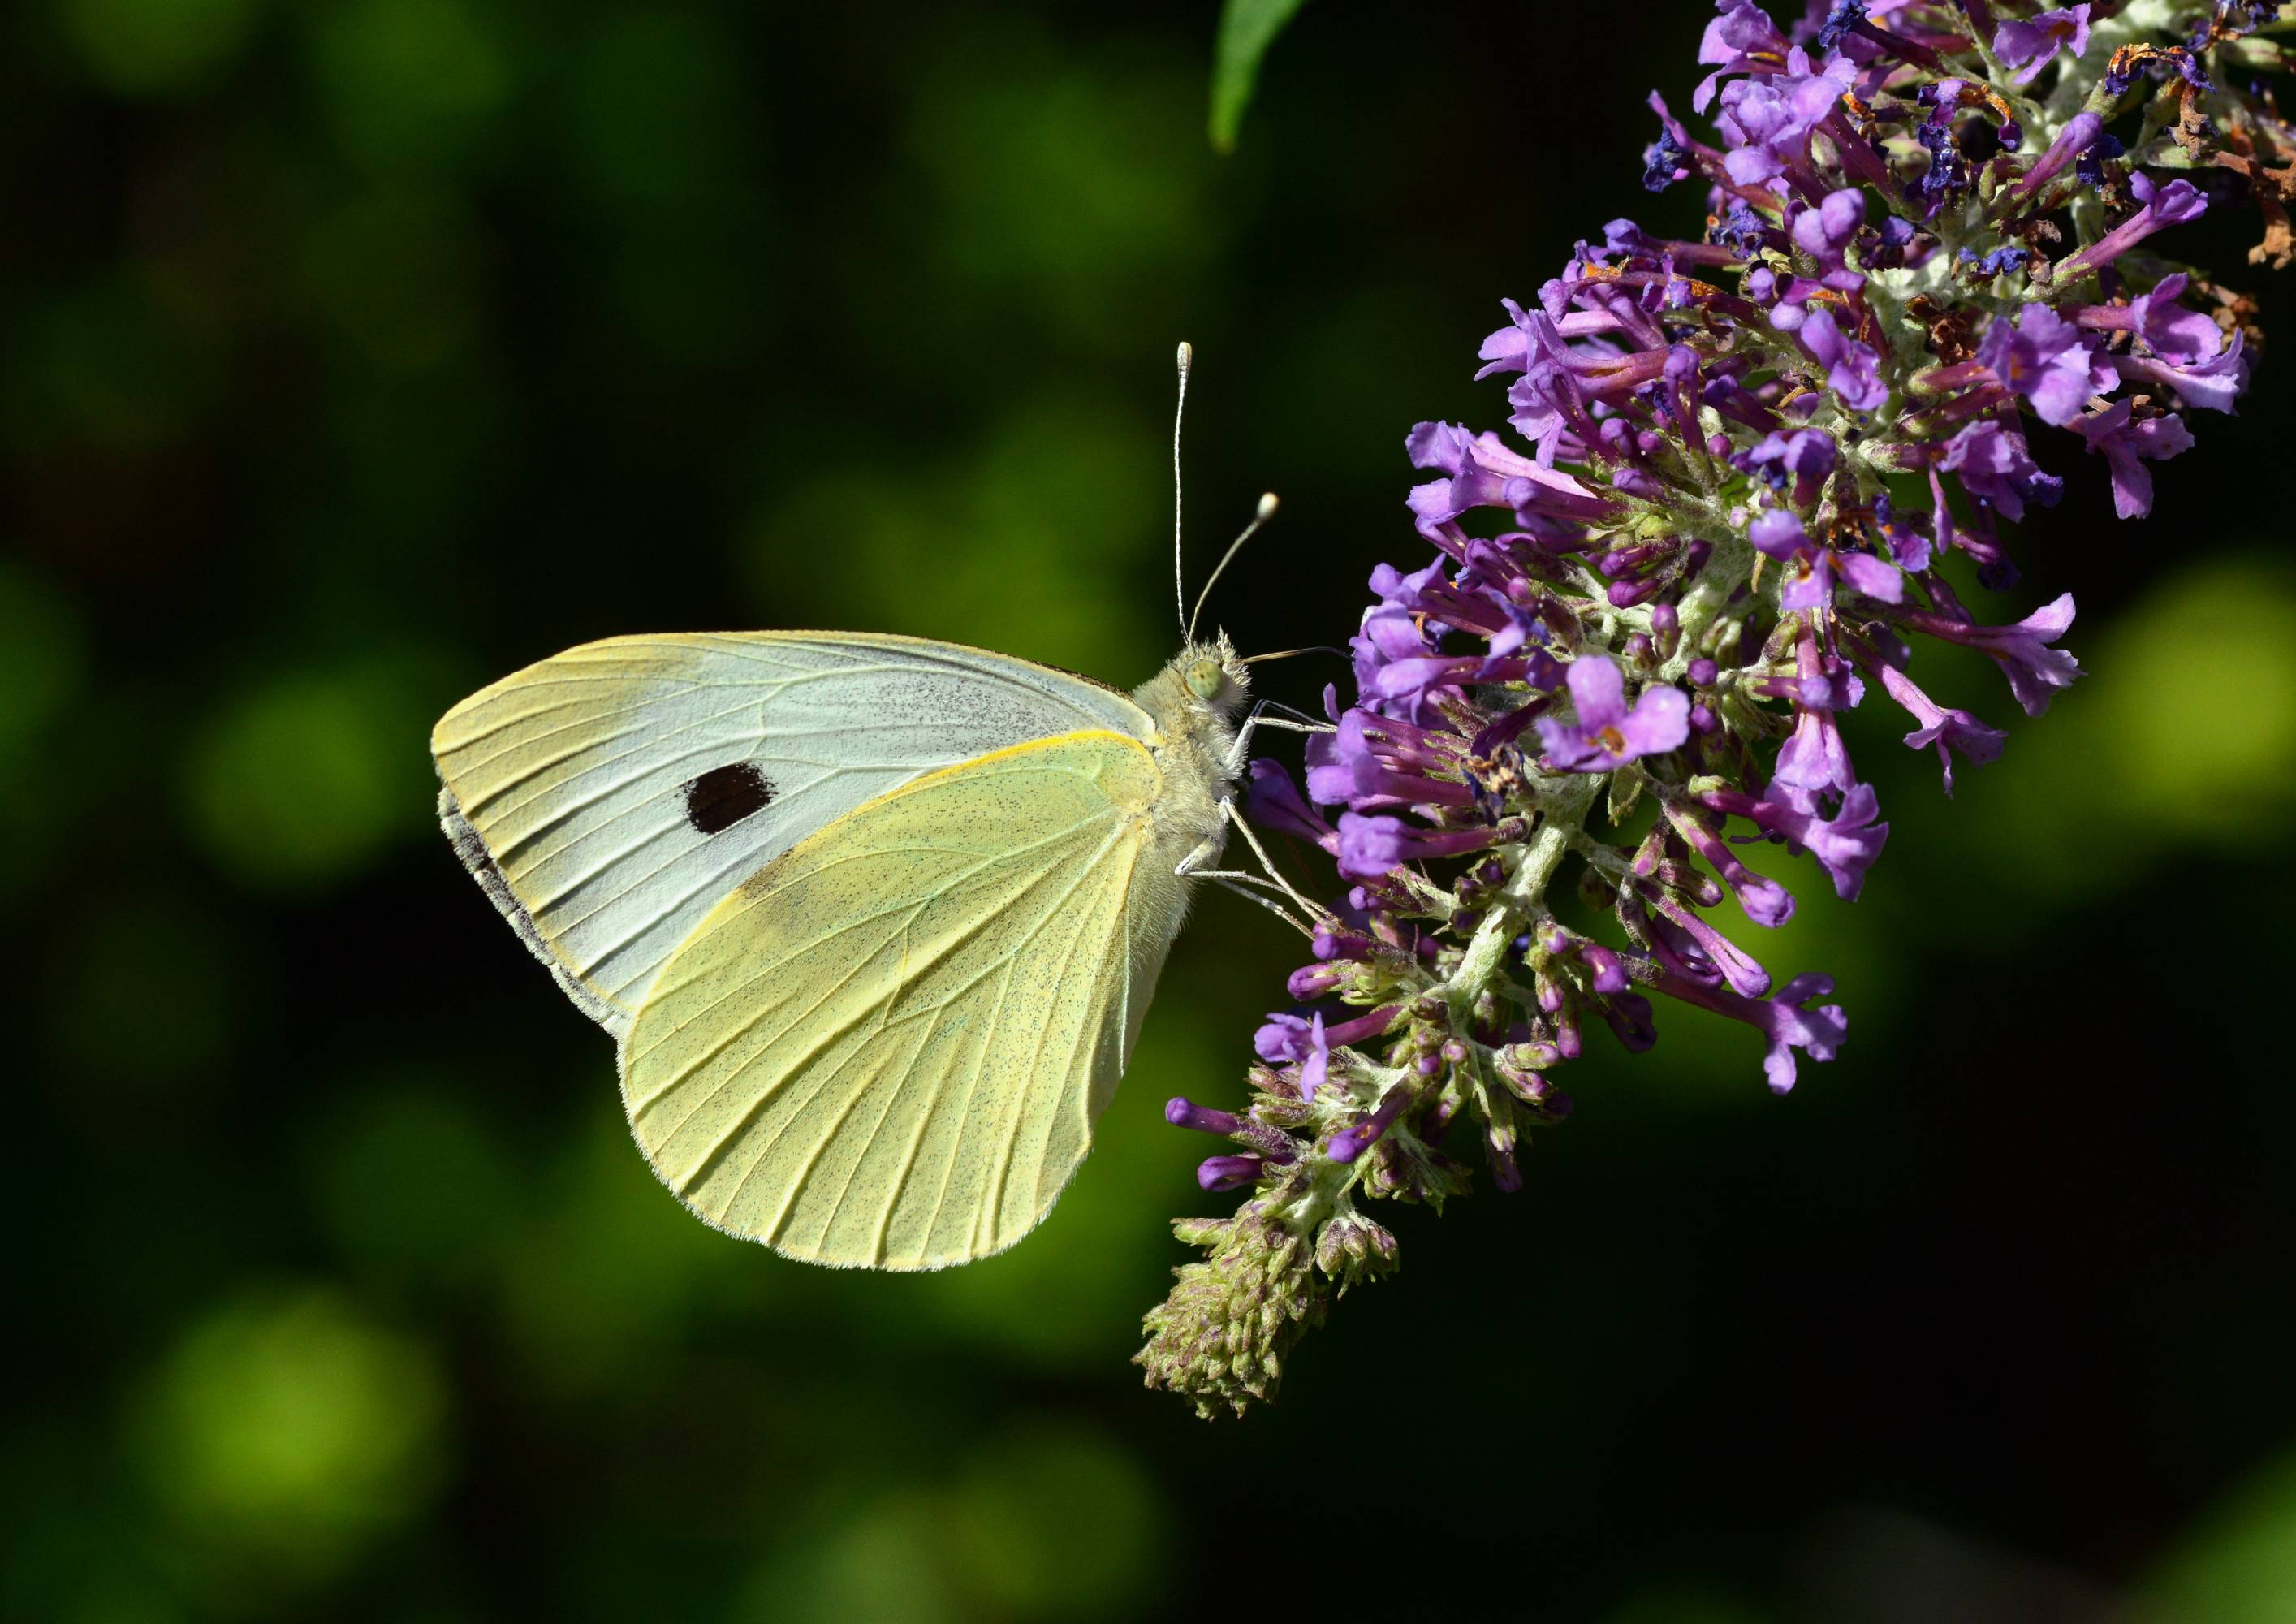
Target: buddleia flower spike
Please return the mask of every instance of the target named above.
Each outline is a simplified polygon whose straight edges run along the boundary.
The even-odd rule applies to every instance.
[[[1300,1340],[1345,1292],[1396,1267],[1396,1238],[1367,1210],[1387,1200],[1439,1205],[1472,1182],[1465,1153],[1512,1191],[1530,1136],[1570,1114],[1562,1080],[1591,1039],[1648,1049],[1667,1002],[1712,1011],[1751,1029],[1762,1082],[1781,1095],[1843,1047],[1849,1021],[1823,972],[1774,975],[1758,945],[1799,900],[1734,855],[1749,841],[1775,844],[1838,898],[1854,898],[1891,834],[1839,726],[1849,709],[1895,705],[1944,773],[1997,758],[2005,733],[1923,693],[1922,650],[1948,643],[1983,652],[2030,716],[2077,678],[2071,593],[2035,594],[2011,624],[1981,623],[1947,578],[1956,552],[1989,590],[2018,589],[2005,527],[2056,504],[2070,478],[2105,481],[2122,520],[2143,520],[2164,500],[2157,473],[2245,391],[2260,342],[2248,299],[2167,256],[2195,219],[2253,208],[2265,227],[2251,259],[2289,263],[2296,142],[2273,90],[2287,62],[2273,6],[2247,0],[2154,0],[2046,9],[2025,0],[1838,0],[1783,25],[1749,0],[1722,0],[1697,49],[1696,131],[1657,95],[1644,178],[1653,193],[1693,182],[1705,204],[1670,230],[1610,221],[1482,343],[1480,373],[1505,389],[1506,431],[1423,422],[1405,447],[1425,478],[1406,496],[1418,551],[1377,570],[1351,647],[1351,697],[1307,743],[1301,775],[1268,759],[1251,764],[1251,814],[1335,873],[1305,962],[1258,1038],[1243,1100],[1171,1103],[1174,1125],[1230,1141],[1199,1170],[1203,1191],[1241,1193],[1236,1211],[1175,1226],[1203,1255],[1146,1319],[1145,1378],[1211,1414],[1271,1396]]]

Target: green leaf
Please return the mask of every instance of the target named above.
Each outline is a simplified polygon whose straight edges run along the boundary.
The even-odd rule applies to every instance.
[[[1209,133],[1214,148],[1224,153],[1234,151],[1242,119],[1253,94],[1261,61],[1277,35],[1304,4],[1306,0],[1226,0],[1217,42]]]

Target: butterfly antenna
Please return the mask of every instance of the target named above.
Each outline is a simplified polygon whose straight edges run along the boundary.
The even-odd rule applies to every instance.
[[[1206,582],[1185,624],[1183,641],[1193,645],[1196,624],[1204,603],[1222,573],[1242,547],[1277,512],[1278,499],[1273,493],[1266,493],[1260,498],[1253,519],[1230,545]]]
[[[1185,340],[1178,344],[1177,359],[1178,381],[1173,440],[1173,473],[1175,491],[1175,574],[1176,608],[1185,643],[1187,639],[1188,621],[1185,594],[1182,543],[1183,502],[1181,472],[1181,431],[1184,419],[1185,397],[1193,359],[1192,346]]]
[[[1327,645],[1312,645],[1244,657],[1238,662],[1246,665],[1267,662],[1309,654],[1326,654],[1344,659],[1350,657],[1348,652]]]

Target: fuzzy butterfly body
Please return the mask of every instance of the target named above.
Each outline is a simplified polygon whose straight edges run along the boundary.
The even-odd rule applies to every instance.
[[[861,635],[763,633],[615,638],[568,651],[481,691],[448,712],[433,731],[442,824],[470,872],[574,1002],[619,1039],[623,1094],[635,1136],[658,1175],[706,1221],[808,1261],[893,1268],[941,1267],[1004,1250],[1039,1223],[1079,1162],[1127,1062],[1161,965],[1186,914],[1193,872],[1212,866],[1224,844],[1247,671],[1224,638],[1190,645],[1134,694],[1010,657],[932,641]]]

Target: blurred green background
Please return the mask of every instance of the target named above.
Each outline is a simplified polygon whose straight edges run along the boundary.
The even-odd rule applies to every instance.
[[[536,4],[536,0],[29,0],[1,21],[8,246],[0,258],[0,896],[20,1011],[7,1203],[19,1306],[0,1492],[0,1613],[83,1624],[207,1619],[931,1620],[1445,1613],[1629,1623],[2296,1618],[2296,1105],[2280,1054],[2296,753],[2296,591],[2277,480],[2296,390],[2269,359],[2241,417],[2207,422],[2145,524],[2111,521],[2097,466],[2022,539],[2029,586],[1980,603],[2006,619],[2071,586],[2086,680],[1948,802],[1878,702],[1850,734],[1895,833],[1857,907],[1799,875],[1804,913],[1765,959],[1840,975],[1852,1041],[1784,1102],[1764,1090],[1750,1035],[1668,1010],[1654,1054],[1593,1054],[1521,1195],[1392,1215],[1407,1263],[1303,1348],[1279,1405],[1211,1426],[1136,1382],[1136,1318],[1164,1290],[1206,1143],[1161,1124],[1167,1095],[1226,1103],[1296,949],[1255,910],[1213,894],[1181,947],[1094,1159],[1041,1234],[1002,1259],[922,1279],[817,1273],[720,1237],[683,1214],[627,1141],[606,1040],[569,1007],[461,873],[432,823],[428,724],[468,690],[570,644],[627,630],[827,626],[935,634],[1137,682],[1169,652],[1167,433],[1174,341],[1199,347],[1188,465],[1197,573],[1268,488],[1286,506],[1214,604],[1247,649],[1344,638],[1375,561],[1415,562],[1402,435],[1423,417],[1501,421],[1499,386],[1470,382],[1478,340],[1614,214],[1694,234],[1697,200],[1637,190],[1647,87],[1685,97],[1704,6],[1312,5],[1274,53],[1236,157],[1204,139],[1211,7]],[[2006,721],[1998,680],[1923,654],[1933,689]],[[2284,307],[2229,225],[2189,249]],[[1333,669],[1271,667],[1272,692],[1308,704]]]

